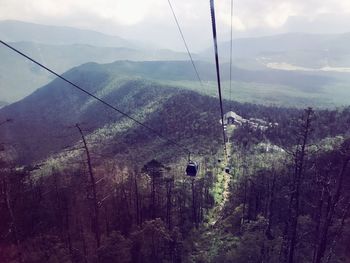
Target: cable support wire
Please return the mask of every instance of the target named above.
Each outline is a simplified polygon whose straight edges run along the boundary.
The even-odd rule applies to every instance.
[[[214,4],[214,0],[210,0],[210,6],[212,25],[213,37],[214,45],[215,59],[218,88],[220,106],[221,116],[221,120],[223,136],[225,155],[227,155],[226,144],[226,138],[224,124],[224,115],[222,99],[221,84],[220,73],[220,69],[218,53],[217,38],[216,26],[215,13]]]
[[[230,38],[230,85],[229,95],[230,101],[230,109],[232,112],[232,102],[231,104],[232,98],[232,69],[233,51],[233,0],[231,0],[231,21]]]
[[[86,90],[74,83],[47,67],[30,57],[9,44],[4,42],[5,41],[0,40],[0,43],[19,54],[47,71],[56,76],[60,79],[68,83],[73,87],[84,93],[89,96],[115,111],[119,113],[125,117],[131,120],[152,132],[160,138],[176,146],[188,153],[190,152],[186,147],[180,144],[173,140],[168,138],[160,133],[154,129],[144,124],[138,120],[131,116],[126,113],[125,113],[114,106]]]
[[[201,87],[203,84],[196,66],[195,65],[193,58],[189,49],[183,33],[176,15],[170,0],[168,0],[169,6],[171,10],[175,21],[182,39],[184,43],[186,49],[191,62],[197,77],[200,83]]]

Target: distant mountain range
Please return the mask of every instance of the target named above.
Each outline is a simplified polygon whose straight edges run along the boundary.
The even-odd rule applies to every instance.
[[[121,47],[96,47],[82,44],[68,45],[54,45],[40,44],[29,42],[17,42],[11,44],[18,49],[27,54],[41,63],[49,67],[59,73],[63,73],[73,67],[89,62],[109,63],[118,60],[132,60],[136,61],[153,60],[183,60],[187,58],[187,54],[183,53],[175,52],[168,50],[140,50]],[[18,100],[28,95],[38,88],[46,84],[53,79],[52,75],[48,74],[37,66],[7,48],[0,47],[0,55],[1,59],[0,66],[0,99],[10,102]]]
[[[250,60],[250,67],[254,61],[257,66],[266,66],[267,63],[275,62],[292,64],[296,66],[317,69],[327,66],[332,67],[346,67],[350,68],[350,33],[327,35],[314,34],[294,33],[254,38],[250,38],[234,39],[233,46],[233,56],[236,63],[243,63],[244,60],[248,66]],[[230,41],[220,43],[219,47],[220,55],[223,59],[228,60],[230,55]],[[212,53],[212,47],[199,54],[204,57],[210,57]]]
[[[22,42],[20,41],[57,45],[63,45],[82,44],[103,47],[120,47],[133,46],[134,44],[120,37],[107,35],[102,33],[90,30],[84,30],[75,28],[59,26],[51,26],[25,22],[12,20],[6,20],[4,21],[0,21],[0,37],[3,41],[12,42]]]
[[[0,39],[8,42],[23,52],[59,73],[63,73],[71,68],[88,62],[109,63],[118,60],[148,61],[151,60],[185,60],[188,58],[186,53],[176,52],[165,49],[147,49],[139,44],[135,44],[115,36],[110,36],[94,31],[77,29],[68,27],[47,26],[17,21],[0,21]],[[11,102],[16,101],[28,95],[35,90],[51,81],[54,78],[29,61],[21,57],[5,47],[0,46],[0,100]]]
[[[294,97],[301,101],[301,105],[305,105],[321,103],[325,105],[342,105],[347,104],[346,99],[350,92],[347,86],[350,81],[350,43],[350,34],[328,35],[294,34],[287,34],[266,37],[239,39],[234,40],[233,78],[235,90],[245,95],[235,93],[234,99],[245,101],[283,104],[287,102],[295,103]],[[84,30],[66,27],[46,26],[16,21],[0,21],[0,38],[11,43],[15,47],[61,74],[72,68],[88,62],[109,63],[116,61],[121,61],[110,66],[119,77],[140,78],[166,82],[187,82],[185,86],[210,95],[214,94],[215,88],[207,86],[199,87],[192,67],[186,53],[176,52],[170,50],[146,49],[134,42],[88,30]],[[49,74],[37,66],[4,47],[0,47],[0,100],[9,103],[20,100],[42,86],[53,80],[53,76]],[[214,83],[216,79],[213,63],[212,47],[198,54],[193,54],[201,77],[205,81]],[[218,46],[222,64],[221,70],[223,81],[229,81],[229,42],[223,42]]]

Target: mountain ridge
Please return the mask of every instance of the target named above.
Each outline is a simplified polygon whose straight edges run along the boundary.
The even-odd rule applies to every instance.
[[[38,161],[63,148],[66,144],[70,144],[79,139],[79,134],[67,128],[77,123],[85,123],[96,129],[100,128],[109,123],[117,123],[123,120],[123,116],[107,108],[59,79],[56,79],[49,84],[39,89],[24,99],[0,109],[0,118],[11,118],[15,121],[1,130],[2,137],[9,144],[15,144],[21,154],[18,159],[23,163]],[[93,66],[99,65],[89,62],[86,66],[74,68],[64,74],[64,76],[92,93],[97,95],[131,116],[137,116],[146,123],[150,122],[149,126],[159,125],[159,118],[155,109],[168,111],[161,106],[172,97],[182,94],[191,94],[196,97],[195,101],[197,105],[203,96],[191,91],[182,90],[177,88],[161,85],[154,82],[142,80],[119,79],[107,71],[96,71]],[[160,126],[156,129],[161,133],[168,133],[163,131],[164,127]],[[146,130],[142,129],[139,137],[145,136]],[[214,110],[214,98],[205,97],[212,101],[212,107]],[[175,130],[181,129],[186,130],[178,126]]]
[[[167,60],[171,59],[176,60],[183,59],[187,59],[187,54],[176,52],[169,50],[155,50],[149,51],[136,49],[129,47],[99,47],[83,44],[57,45],[49,44],[40,44],[29,42],[16,42],[11,44],[16,48],[59,73],[63,73],[71,68],[88,62],[109,63],[119,60],[125,60],[125,59],[137,61],[150,60]],[[0,87],[1,95],[0,99],[11,102],[15,101],[22,98],[52,80],[52,76],[49,75],[37,66],[16,54],[11,50],[5,49],[5,47],[0,47],[0,56],[3,60],[0,64]],[[17,76],[13,76],[14,72],[20,72]]]
[[[97,31],[91,30],[74,28],[74,27],[50,25],[45,25],[34,23],[15,20],[2,20],[0,23],[0,36],[3,41],[15,42],[26,41],[35,42],[45,44],[90,44],[94,46],[106,46],[117,47],[135,45],[120,37],[105,34]]]

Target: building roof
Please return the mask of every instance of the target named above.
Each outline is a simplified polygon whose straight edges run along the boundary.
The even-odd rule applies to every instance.
[[[232,111],[227,112],[225,115],[224,113],[224,117],[225,119],[232,118],[233,118],[238,121],[242,121],[240,122],[244,121],[244,118],[243,118],[234,112]]]

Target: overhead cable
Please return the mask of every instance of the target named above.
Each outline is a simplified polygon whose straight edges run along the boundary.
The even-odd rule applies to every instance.
[[[232,110],[232,102],[231,104],[232,98],[232,72],[233,48],[233,0],[231,0],[231,20],[230,41],[230,85],[229,95],[230,105],[230,110]]]
[[[226,151],[226,138],[224,124],[224,115],[222,97],[221,87],[220,70],[217,41],[216,22],[215,15],[214,0],[210,0],[210,7],[211,15],[212,27],[214,46],[216,68],[217,81],[219,98],[220,105],[221,119],[223,138],[223,140],[225,148],[225,153]]]
[[[42,68],[66,82],[70,84],[71,86],[75,88],[96,100],[127,118],[140,125],[147,129],[162,139],[171,143],[175,145],[183,150],[187,153],[191,152],[184,146],[171,139],[168,138],[160,133],[154,129],[144,124],[140,121],[136,119],[128,114],[120,110],[114,106],[104,100],[100,98],[83,88],[74,83],[47,67],[17,49],[9,44],[4,42],[5,41],[0,40],[0,43],[24,57]]]
[[[191,62],[197,77],[201,85],[203,85],[199,73],[195,64],[193,58],[189,49],[183,33],[181,28],[174,10],[172,5],[170,1],[171,0],[168,0],[169,6],[171,10],[175,21],[182,39],[184,43],[186,49]]]

